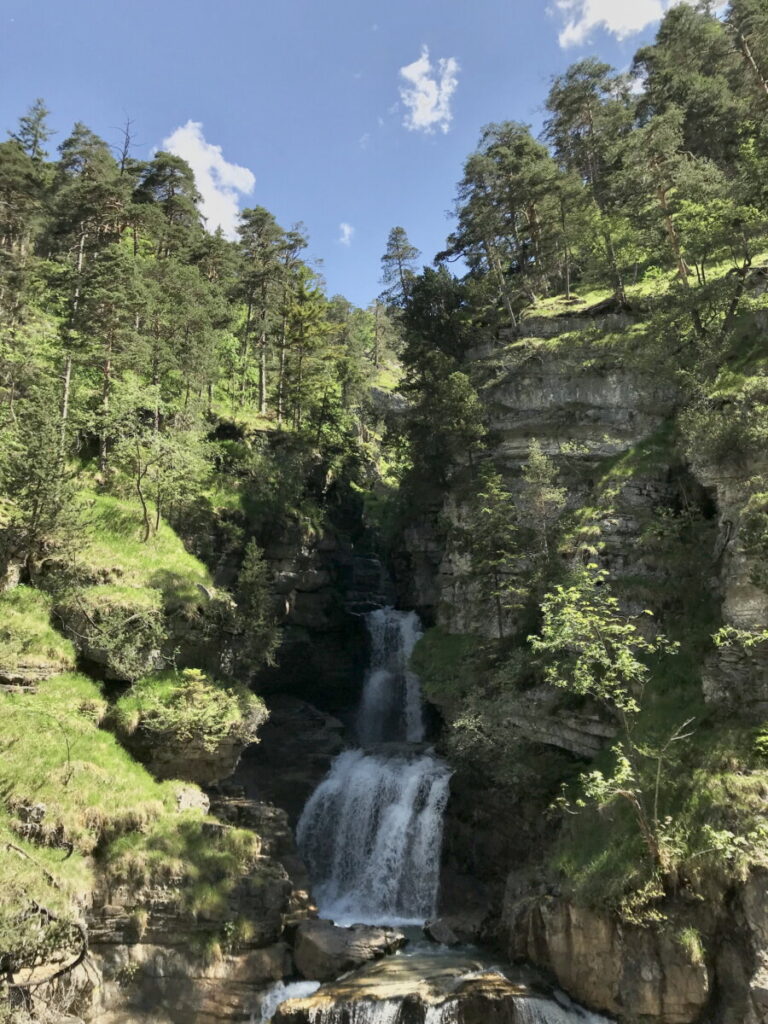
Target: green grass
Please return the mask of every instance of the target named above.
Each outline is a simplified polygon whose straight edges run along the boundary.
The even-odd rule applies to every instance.
[[[21,663],[28,668],[40,667],[53,673],[73,668],[75,663],[75,652],[72,643],[54,629],[51,623],[52,600],[49,596],[29,586],[18,586],[0,595],[0,663],[6,671],[11,671]]]
[[[86,542],[81,553],[81,559],[93,576],[102,576],[121,587],[154,588],[162,593],[166,607],[172,609],[200,602],[199,584],[208,588],[212,586],[210,574],[200,561],[186,550],[180,538],[165,522],[161,522],[159,530],[142,544],[142,519],[138,504],[103,494],[89,494],[92,504]]]
[[[539,300],[535,305],[527,308],[523,314],[524,318],[546,317],[581,313],[614,295],[613,287],[602,287],[586,284],[583,288],[576,287],[571,296],[578,301],[568,302],[563,294]],[[636,282],[625,281],[625,290],[628,301],[659,298],[664,296],[678,286],[678,275],[676,270],[653,267],[648,267]],[[734,267],[733,261],[728,257],[706,268],[707,283],[710,284],[726,276]],[[768,250],[753,257],[752,266],[760,266],[768,261]],[[698,286],[695,274],[691,274],[690,284],[694,293]]]
[[[46,811],[40,827],[40,839],[53,841],[59,837],[82,853],[91,853],[104,838],[143,827],[175,806],[178,783],[157,783],[145,768],[135,762],[112,734],[97,726],[107,709],[98,685],[81,675],[65,674],[44,682],[36,695],[8,695],[0,698],[0,791],[6,805],[12,812],[26,805],[43,804]]]
[[[245,743],[255,740],[257,727],[266,717],[266,710],[262,700],[244,686],[237,684],[226,685],[208,677],[196,670],[186,670],[180,673],[168,671],[139,680],[115,705],[112,718],[118,730],[129,735],[139,728],[158,735],[158,742],[172,741],[179,744],[200,740],[209,749],[215,749],[218,743],[229,736],[240,737]]]
[[[139,901],[143,886],[161,884],[169,886],[168,897],[186,911],[235,922],[237,914],[230,897],[243,876],[253,871],[260,843],[255,833],[225,826],[198,810],[179,812],[177,796],[181,788],[190,789],[190,784],[157,782],[144,767],[134,761],[112,734],[98,727],[107,707],[97,684],[83,676],[66,674],[44,682],[36,695],[0,695],[0,949],[11,950],[19,963],[35,962],[44,939],[50,952],[61,951],[72,939],[66,923],[78,917],[98,874],[105,872],[108,882],[133,887]],[[33,901],[61,916],[62,924],[41,937],[37,915],[23,915]],[[41,807],[42,818],[30,828],[25,808]],[[146,925],[146,913],[139,904],[136,917]]]
[[[233,885],[259,853],[259,838],[250,831],[218,826],[212,831],[212,819],[207,825],[196,812],[185,812],[171,818],[167,816],[154,821],[142,835],[136,833],[123,836],[110,845],[105,860],[109,876],[116,882],[139,888],[154,884],[183,884],[179,894],[182,905],[191,913],[211,915],[224,912]]]

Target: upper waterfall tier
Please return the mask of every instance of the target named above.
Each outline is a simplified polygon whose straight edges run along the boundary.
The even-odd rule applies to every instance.
[[[364,746],[389,741],[422,742],[425,732],[419,678],[409,669],[409,662],[414,646],[422,634],[419,619],[415,612],[402,612],[388,607],[369,613],[366,618],[370,641],[370,664],[365,680],[357,721],[357,732],[360,743]]]

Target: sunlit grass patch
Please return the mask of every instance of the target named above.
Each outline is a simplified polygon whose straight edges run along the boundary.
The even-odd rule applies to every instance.
[[[5,672],[11,672],[22,662],[26,668],[44,667],[52,673],[73,668],[75,663],[75,654],[73,644],[54,628],[51,621],[52,600],[47,594],[28,586],[18,586],[0,595],[0,664]]]
[[[210,588],[212,581],[209,573],[200,561],[186,550],[180,537],[162,520],[158,529],[146,542],[142,542],[142,518],[138,504],[107,495],[91,495],[93,500],[87,539],[80,556],[87,568],[95,574],[101,572],[124,587],[150,587],[161,591],[167,607],[179,606],[200,601],[200,585]]]
[[[9,695],[0,697],[0,785],[5,803],[21,828],[29,817],[28,807],[41,806],[44,811],[29,833],[42,842],[64,842],[84,853],[92,852],[105,837],[145,827],[165,811],[175,808],[177,784],[156,782],[145,768],[135,762],[112,734],[97,727],[106,707],[98,685],[82,676],[66,674],[43,682],[35,695]]]

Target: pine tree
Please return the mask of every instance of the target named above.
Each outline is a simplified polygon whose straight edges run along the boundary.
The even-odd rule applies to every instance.
[[[47,127],[47,119],[50,112],[42,99],[38,98],[23,116],[19,120],[19,125],[16,132],[9,133],[12,140],[16,141],[32,160],[38,163],[46,159],[48,155],[45,145],[54,133]]]
[[[385,252],[381,259],[382,269],[382,282],[388,287],[384,294],[391,305],[400,306],[408,299],[417,261],[421,254],[419,250],[411,244],[404,228],[398,226],[391,229],[389,233]]]

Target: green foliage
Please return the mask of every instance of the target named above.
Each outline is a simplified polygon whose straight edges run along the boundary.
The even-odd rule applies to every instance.
[[[439,627],[433,627],[424,633],[417,643],[411,657],[411,666],[420,678],[426,698],[438,706],[451,705],[462,698],[473,685],[473,669],[480,642],[476,636],[447,633]]]
[[[143,733],[154,734],[158,743],[166,740],[181,748],[189,742],[201,743],[205,749],[213,751],[226,739],[235,739],[245,744],[256,741],[258,728],[268,716],[262,700],[242,685],[222,683],[207,676],[198,669],[185,669],[181,673],[169,672],[139,680],[115,705],[112,716],[118,730],[129,735],[140,729]]]
[[[497,636],[504,637],[508,613],[519,607],[524,593],[519,566],[523,557],[518,536],[516,505],[514,497],[504,485],[502,478],[489,464],[483,464],[479,470],[478,491],[469,505],[467,520],[462,532],[464,544],[470,555],[470,579],[478,585],[481,595],[494,607]]]
[[[640,630],[637,620],[629,619],[622,613],[618,599],[609,590],[607,572],[592,564],[574,573],[573,579],[567,585],[558,585],[542,602],[543,624],[540,636],[533,635],[528,639],[535,654],[548,656],[545,666],[545,678],[552,684],[580,695],[590,695],[622,714],[637,713],[650,670],[646,660],[650,656],[677,651],[677,646],[660,634],[650,638]]]
[[[52,609],[52,599],[44,593],[29,586],[18,586],[0,595],[0,662],[4,673],[10,674],[21,665],[26,669],[38,669],[51,674],[74,668],[75,654],[73,645],[53,628],[51,621]]]
[[[242,653],[248,668],[251,672],[265,664],[274,664],[274,656],[279,639],[270,586],[269,569],[255,540],[251,540],[246,547],[238,579],[236,593],[238,621],[242,635]]]

